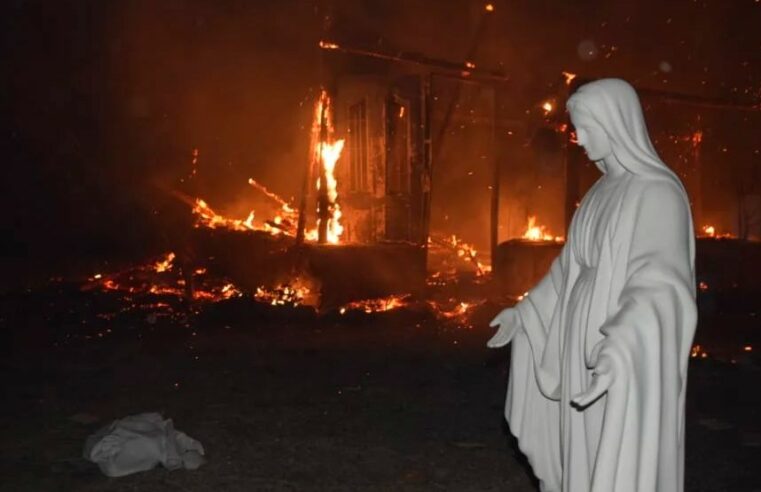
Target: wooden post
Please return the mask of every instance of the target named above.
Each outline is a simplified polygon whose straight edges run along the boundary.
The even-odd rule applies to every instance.
[[[501,168],[501,153],[498,146],[496,133],[498,125],[499,103],[499,88],[495,85],[493,88],[493,113],[491,133],[492,163],[491,207],[490,220],[490,252],[492,265],[495,264],[496,255],[499,243],[499,216],[500,194]]]
[[[318,215],[319,219],[318,236],[318,242],[324,245],[327,241],[327,230],[329,218],[330,218],[327,176],[323,156],[323,149],[328,137],[327,107],[328,101],[327,96],[323,102],[321,107],[320,120],[319,149],[318,163],[319,169],[319,182],[320,184],[318,196]]]
[[[299,204],[296,243],[298,245],[303,245],[305,238],[306,216],[310,183],[312,182],[312,178],[314,163],[314,156],[310,155],[305,167]],[[312,149],[310,147],[310,153],[312,153]]]
[[[432,128],[431,96],[433,76],[430,72],[425,78],[423,82],[422,98],[423,152],[422,181],[421,186],[423,203],[422,210],[422,224],[420,237],[419,239],[422,246],[427,249],[430,232],[431,199],[433,170],[432,167],[432,137],[431,132]]]

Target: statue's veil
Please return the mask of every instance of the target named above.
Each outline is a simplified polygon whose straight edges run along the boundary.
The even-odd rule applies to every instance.
[[[673,180],[683,189],[681,182],[659,157],[648,135],[640,101],[633,87],[624,80],[611,78],[597,80],[580,86],[567,102],[569,110],[579,103],[605,131],[610,139],[614,154],[625,169],[633,174],[658,178],[665,178]]]
[[[633,87],[622,79],[608,78],[590,82],[580,86],[567,102],[567,107],[570,111],[575,105],[581,105],[604,130],[609,138],[614,155],[625,169],[630,173],[644,177],[667,180],[675,184],[680,191],[689,211],[690,205],[686,191],[680,179],[659,157],[649,137],[640,101]],[[691,255],[694,255],[694,244],[691,244]],[[690,217],[690,230],[693,230]]]

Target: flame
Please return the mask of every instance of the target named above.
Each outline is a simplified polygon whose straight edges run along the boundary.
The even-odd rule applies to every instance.
[[[536,225],[536,216],[529,216],[528,221],[527,228],[522,237],[525,239],[532,241],[550,241],[561,242],[565,239],[561,236],[554,236],[547,231],[545,226],[540,225]]]
[[[253,225],[254,215],[254,211],[250,212],[246,219],[230,219],[216,213],[203,199],[196,198],[193,212],[197,217],[196,227],[204,226],[212,229],[223,228],[239,231],[255,230]]]
[[[237,231],[260,231],[275,235],[283,234],[294,235],[295,225],[297,218],[297,214],[287,203],[283,203],[281,209],[283,216],[278,215],[273,219],[266,221],[261,225],[255,224],[255,213],[252,209],[245,219],[234,219],[228,218],[214,211],[203,199],[196,198],[192,213],[197,216],[195,227],[205,227],[213,229],[225,229]]]
[[[490,3],[487,3],[484,8],[485,8],[485,11],[489,12],[493,12],[494,10],[494,5]]]
[[[326,193],[328,205],[327,243],[338,244],[344,229],[340,222],[342,215],[341,209],[338,203],[337,181],[335,177],[335,167],[344,147],[345,140],[341,139],[331,142],[331,136],[334,131],[332,120],[332,109],[327,92],[323,90],[315,106],[314,117],[312,129],[312,152],[316,162],[321,163],[326,179]],[[320,219],[318,219],[316,228],[306,232],[305,237],[310,240],[318,240],[319,236]],[[322,192],[319,178],[316,185],[318,190]],[[323,126],[326,131],[323,136]]]
[[[547,116],[552,113],[554,109],[554,105],[552,101],[547,100],[542,103],[541,107],[544,112],[544,115]]]

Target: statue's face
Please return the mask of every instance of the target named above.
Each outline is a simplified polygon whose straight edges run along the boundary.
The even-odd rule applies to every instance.
[[[589,159],[596,162],[604,159],[612,153],[612,147],[608,136],[602,127],[582,108],[577,106],[570,111],[570,117],[576,132],[578,145],[583,147]]]

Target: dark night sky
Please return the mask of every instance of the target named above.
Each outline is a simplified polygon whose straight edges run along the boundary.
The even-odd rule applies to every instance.
[[[246,191],[245,179],[252,175],[287,197],[299,189],[294,174],[306,154],[310,104],[321,78],[317,44],[329,15],[334,35],[347,42],[415,52],[456,61],[463,61],[485,2],[460,0],[323,1],[149,0],[101,2],[93,0],[27,1],[2,2],[2,59],[6,68],[2,133],[3,212],[0,251],[5,263],[44,256],[56,259],[115,254],[162,242],[157,231],[179,221],[180,209],[163,190],[189,169],[190,152],[196,147],[201,150],[202,189],[210,196],[234,204]],[[619,76],[637,85],[756,104],[761,98],[761,8],[759,0],[603,1],[599,0],[496,0],[489,30],[473,59],[479,66],[499,68],[511,76],[511,112],[529,110],[548,93],[563,69],[586,77]],[[747,149],[741,157],[759,166],[759,117],[714,134],[709,146]]]

